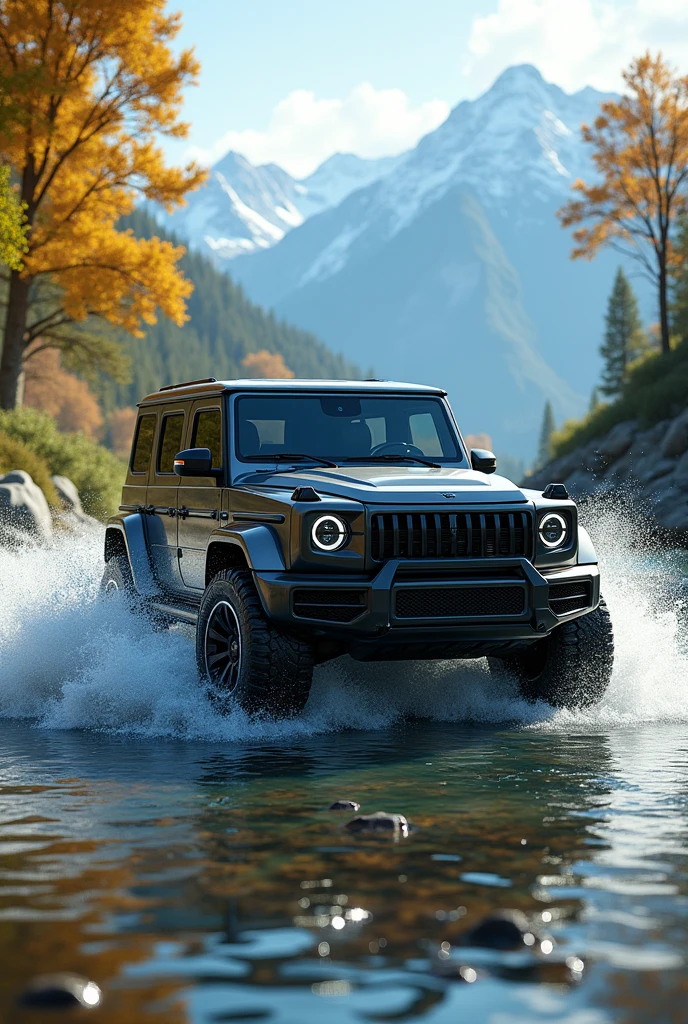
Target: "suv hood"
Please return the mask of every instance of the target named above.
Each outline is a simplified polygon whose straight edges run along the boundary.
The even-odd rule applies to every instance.
[[[238,481],[240,486],[266,488],[294,489],[298,486],[310,485],[323,497],[328,495],[345,498],[368,504],[446,504],[448,499],[460,504],[523,502],[528,500],[521,489],[504,477],[483,474],[467,468],[443,467],[436,469],[420,466],[360,465],[334,468],[306,467],[287,473],[277,470],[273,473],[252,473]]]

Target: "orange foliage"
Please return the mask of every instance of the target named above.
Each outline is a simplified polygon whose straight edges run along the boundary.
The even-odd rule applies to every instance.
[[[24,394],[24,404],[42,411],[54,418],[60,430],[67,432],[80,432],[89,437],[100,437],[103,419],[97,400],[85,381],[66,371],[61,366],[58,350],[50,349],[32,357],[26,363]]]
[[[686,207],[686,187],[688,183],[688,77],[679,77],[660,55],[653,58],[648,51],[644,56],[634,60],[623,76],[629,93],[619,99],[604,102],[593,127],[582,125],[583,139],[594,148],[592,156],[600,179],[599,183],[591,186],[579,179],[573,186],[582,198],[569,201],[559,214],[563,226],[581,225],[585,220],[593,223],[575,229],[573,258],[592,258],[601,247],[610,246],[639,260],[658,285],[662,349],[669,352],[668,283],[669,273],[679,257],[672,243],[671,232],[677,214]]]
[[[294,378],[294,372],[287,367],[281,353],[272,353],[266,350],[261,350],[248,354],[242,361],[241,365],[253,378],[266,379],[273,379]]]
[[[125,458],[129,456],[137,415],[136,409],[132,407],[122,407],[112,411],[107,418],[107,426],[110,442],[110,446],[115,455],[121,458]]]
[[[132,210],[137,196],[158,202],[170,209],[183,202],[184,193],[200,184],[205,174],[193,163],[182,169],[165,166],[159,136],[185,137],[188,127],[179,120],[183,89],[196,81],[199,67],[190,50],[173,51],[170,45],[180,27],[179,16],[164,13],[164,0],[54,0],[8,0],[0,5],[0,78],[3,84],[3,117],[0,156],[11,165],[18,178],[30,228],[23,274],[12,274],[0,384],[0,405],[14,405],[13,389],[20,374],[23,350],[40,334],[44,341],[57,327],[96,315],[141,337],[141,323],[155,323],[157,306],[179,325],[185,320],[185,300],[192,288],[175,267],[184,250],[160,239],[137,240],[130,231],[117,230],[118,219]],[[27,283],[48,276],[59,288],[60,299],[30,321]]]
[[[468,434],[464,436],[464,440],[469,451],[472,449],[483,449],[491,451],[492,449],[492,440],[491,436],[485,433],[479,433],[475,434]]]

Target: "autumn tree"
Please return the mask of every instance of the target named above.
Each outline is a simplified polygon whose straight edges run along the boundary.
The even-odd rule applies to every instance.
[[[672,329],[679,338],[684,342],[688,341],[688,215],[683,215],[680,219],[676,245],[678,258],[673,275],[672,306]]]
[[[28,246],[22,268],[9,272],[0,380],[0,408],[11,408],[17,403],[25,354],[34,341],[98,362],[98,338],[83,327],[94,317],[141,337],[141,323],[155,323],[157,306],[175,322],[183,323],[190,286],[175,267],[184,249],[155,238],[143,240],[117,228],[118,219],[132,210],[137,195],[172,209],[204,177],[193,163],[182,169],[166,167],[158,140],[160,136],[184,137],[188,127],[179,120],[183,89],[196,80],[198,66],[190,50],[174,53],[170,45],[180,26],[179,15],[165,15],[163,0],[0,0],[0,157],[14,169],[27,220]],[[112,344],[102,349],[112,359]]]
[[[578,179],[573,186],[580,198],[571,200],[558,213],[564,227],[579,225],[574,232],[573,258],[592,258],[602,247],[611,247],[638,260],[657,289],[661,344],[664,354],[670,351],[669,290],[671,270],[677,260],[672,237],[676,217],[686,205],[686,189],[688,185],[688,76],[681,77],[659,56],[653,57],[649,52],[632,62],[623,75],[628,93],[619,99],[605,101],[593,126],[582,125],[583,138],[593,149],[592,158],[600,179],[592,185]]]
[[[545,405],[540,432],[536,466],[541,469],[551,458],[551,445],[552,437],[556,429],[556,425],[551,402],[548,400]]]
[[[629,365],[646,350],[648,345],[639,314],[637,298],[623,270],[619,267],[609,299],[605,321],[606,325],[604,339],[600,349],[604,364],[600,389],[603,394],[609,397],[615,397],[620,393],[627,378]]]
[[[52,417],[61,431],[82,433],[88,437],[99,438],[104,421],[97,399],[86,382],[62,367],[60,351],[54,349],[42,351],[41,356],[27,360],[24,385],[23,404],[46,413]]]
[[[109,446],[116,456],[120,458],[127,458],[130,452],[137,416],[137,410],[133,407],[120,407],[112,410],[107,419],[107,438]]]
[[[294,372],[287,367],[281,353],[272,353],[266,350],[261,350],[246,355],[241,364],[251,377],[263,379],[271,379],[294,378]]]
[[[13,270],[22,270],[22,256],[27,250],[26,240],[27,228],[25,211],[16,191],[11,185],[11,170],[8,164],[0,165],[0,263]]]

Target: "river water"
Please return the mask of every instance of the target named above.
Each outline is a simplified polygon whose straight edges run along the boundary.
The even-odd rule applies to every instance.
[[[357,666],[345,660],[320,669],[304,716],[286,725],[218,717],[207,703],[194,672],[192,640],[181,630],[155,634],[125,609],[95,600],[103,539],[98,534],[58,542],[53,548],[0,555],[0,1021],[44,1020],[15,1001],[35,974],[74,969],[99,983],[104,1000],[91,1016],[110,1024],[266,1021],[284,1023],[387,1021],[596,1024],[688,1020],[688,632],[679,581],[686,569],[677,555],[630,551],[620,518],[610,515],[597,522],[606,594],[617,634],[617,663],[609,696],[594,712],[573,714],[525,704],[507,684],[495,685],[479,664]],[[468,945],[465,933],[488,913],[502,909],[524,910],[539,940],[517,952],[500,952]],[[348,815],[326,810],[333,799],[358,800],[363,810],[404,813],[413,826],[408,838],[366,839],[345,832]]]

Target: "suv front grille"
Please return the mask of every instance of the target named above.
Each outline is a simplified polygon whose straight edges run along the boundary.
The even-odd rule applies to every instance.
[[[296,617],[323,621],[348,623],[354,620],[366,609],[366,593],[362,590],[348,590],[319,588],[301,588],[295,590],[293,594],[293,610]]]
[[[471,511],[467,512],[394,512],[374,513],[371,519],[371,551],[373,560],[382,561],[391,558],[412,558],[532,556],[532,522],[530,514],[524,511],[497,512],[493,511]]]
[[[550,583],[549,598],[549,604],[551,609],[556,615],[561,616],[590,607],[592,603],[592,580],[586,579],[563,583]]]
[[[420,588],[398,589],[396,596],[396,618],[470,618],[494,616],[517,616],[523,614],[525,607],[525,593],[522,587],[501,587]]]

